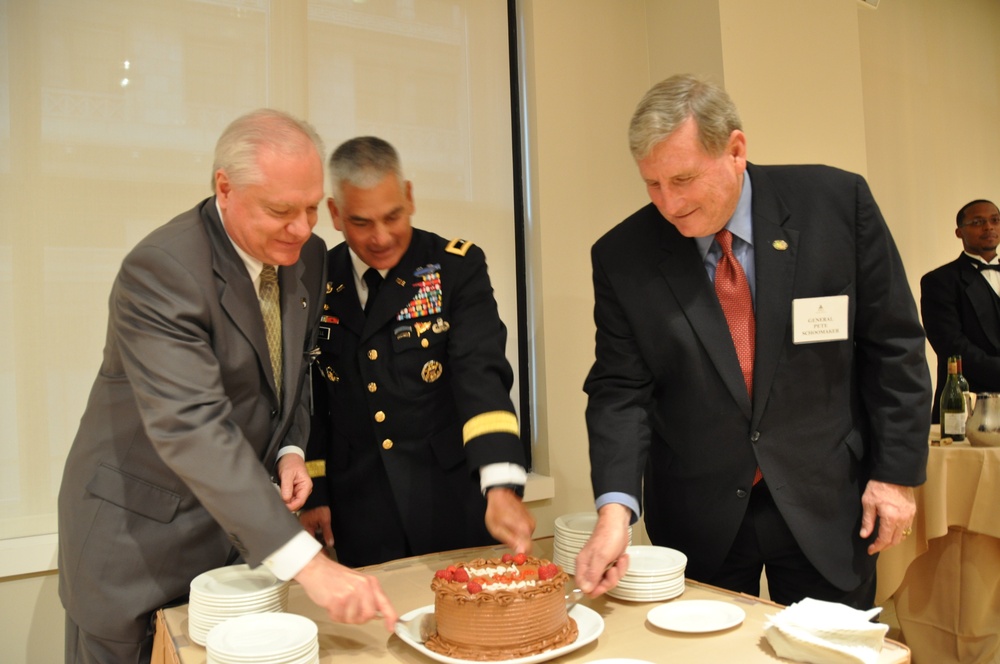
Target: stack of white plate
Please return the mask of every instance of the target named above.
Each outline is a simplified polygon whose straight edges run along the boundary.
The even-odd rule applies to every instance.
[[[575,563],[576,557],[591,535],[597,523],[598,517],[597,512],[585,512],[562,515],[556,518],[555,523],[553,550],[553,562],[561,567],[570,575],[575,574]],[[627,535],[631,544],[632,530],[630,526]]]
[[[286,611],[288,602],[288,583],[277,579],[264,567],[250,569],[248,565],[242,564],[213,569],[198,576],[191,582],[188,612],[189,637],[197,644],[206,646],[206,637],[212,628],[228,619],[249,614],[269,613]]]
[[[611,596],[620,599],[632,601],[662,601],[682,595],[685,585],[686,554],[666,547],[635,545],[628,547],[626,551],[629,556],[629,568],[616,587],[607,592]]]
[[[247,615],[229,619],[213,627],[207,635],[207,664],[319,664],[318,628],[313,621],[302,616],[286,613],[264,613]]]

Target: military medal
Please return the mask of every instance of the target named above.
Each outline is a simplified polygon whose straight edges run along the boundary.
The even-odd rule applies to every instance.
[[[439,361],[431,360],[425,363],[421,371],[421,376],[424,381],[428,383],[432,383],[439,379],[443,372],[443,367]]]
[[[424,317],[440,313],[442,308],[442,294],[439,265],[436,264],[417,269],[413,275],[421,280],[413,284],[418,290],[411,300],[397,315],[397,320],[406,320]]]

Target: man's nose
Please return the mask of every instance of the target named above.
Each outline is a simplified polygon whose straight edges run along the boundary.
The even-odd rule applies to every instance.
[[[387,229],[384,224],[377,222],[373,224],[370,239],[371,243],[377,246],[381,246],[389,241],[389,234]]]
[[[312,229],[316,223],[315,216],[306,211],[303,211],[296,215],[286,227],[287,230],[297,238],[307,238],[311,235]]]

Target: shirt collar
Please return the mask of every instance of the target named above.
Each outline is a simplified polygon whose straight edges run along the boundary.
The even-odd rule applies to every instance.
[[[752,187],[748,172],[744,171],[743,185],[739,200],[733,214],[725,226],[735,237],[739,238],[752,247],[753,239],[752,208],[751,204],[752,196]],[[703,262],[707,256],[714,241],[714,234],[708,236],[695,238]]]
[[[215,201],[216,209],[223,226],[224,232],[244,264],[251,279],[251,280],[259,291],[259,278],[263,268],[263,262],[255,258],[242,249],[232,238],[229,234],[224,221],[222,212],[218,202],[218,197]]]
[[[348,248],[355,279],[359,282],[363,283],[363,274],[370,268],[349,246]],[[384,279],[390,269],[379,269],[378,272]]]
[[[981,256],[969,253],[963,250],[963,254],[975,262],[993,265],[1000,264],[1000,254],[989,261],[984,260]]]

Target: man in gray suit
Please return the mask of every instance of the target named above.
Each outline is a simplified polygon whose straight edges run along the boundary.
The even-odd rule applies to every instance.
[[[67,460],[59,497],[60,595],[66,611],[66,662],[148,662],[152,643],[151,617],[159,607],[185,598],[193,577],[241,559],[253,566],[264,564],[279,578],[299,580],[309,596],[338,622],[360,623],[382,615],[389,630],[397,615],[376,581],[327,559],[294,518],[312,488],[303,457],[309,422],[309,394],[303,387],[323,297],[325,245],[312,231],[323,194],[323,145],[311,127],[283,113],[264,109],[239,118],[226,129],[216,145],[212,196],[151,233],[126,256],[111,291],[105,356]],[[278,293],[271,300],[276,272]],[[272,301],[274,316],[263,311]],[[274,322],[265,333],[265,317]]]

